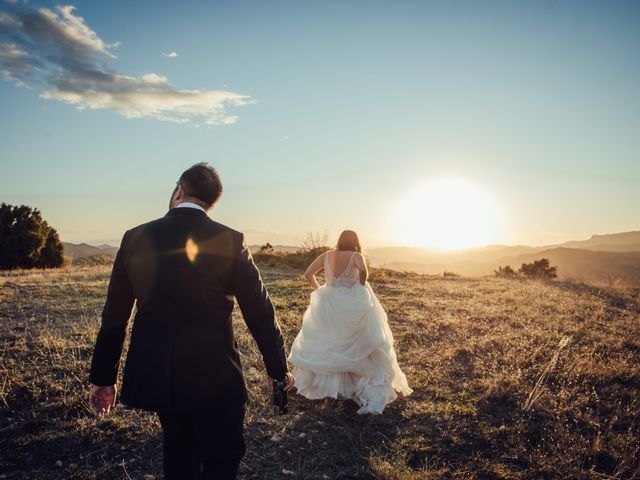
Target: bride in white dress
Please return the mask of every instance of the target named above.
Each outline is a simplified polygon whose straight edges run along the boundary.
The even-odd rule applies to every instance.
[[[367,280],[368,273],[357,234],[348,230],[341,233],[336,249],[324,253],[312,262],[304,274],[315,290],[311,293],[310,304],[303,317],[302,328],[293,343],[288,359],[293,364],[298,393],[310,399],[333,398],[353,399],[359,406],[358,414],[381,413],[387,404],[397,398],[396,391],[408,396],[412,392],[405,375],[399,367],[393,345],[393,336],[388,324],[387,316]],[[320,286],[314,276],[323,269],[325,273],[325,285]]]

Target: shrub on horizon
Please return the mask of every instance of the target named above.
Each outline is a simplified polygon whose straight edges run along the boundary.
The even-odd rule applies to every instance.
[[[520,268],[518,272],[521,275],[530,278],[546,278],[551,279],[557,277],[557,268],[550,266],[550,263],[548,259],[542,258],[544,259],[536,260],[530,264],[523,263]]]
[[[266,244],[260,247],[260,252],[263,253],[273,253],[274,251],[274,249],[272,245],[268,242]]]

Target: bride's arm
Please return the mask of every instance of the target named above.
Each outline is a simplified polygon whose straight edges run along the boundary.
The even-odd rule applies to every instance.
[[[354,258],[354,263],[356,267],[359,271],[359,281],[363,286],[367,280],[368,276],[368,271],[364,257],[361,253],[357,253]]]
[[[315,273],[316,274],[324,268],[324,258],[325,252],[316,258],[309,266],[305,272],[304,275],[311,286],[315,289],[320,287],[320,286],[315,277]]]

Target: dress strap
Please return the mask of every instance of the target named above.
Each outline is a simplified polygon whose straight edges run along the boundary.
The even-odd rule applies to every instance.
[[[341,276],[345,276],[349,275],[352,270],[353,270],[355,266],[354,263],[354,259],[357,252],[354,251],[350,257],[349,261],[346,266],[345,269],[341,275]]]
[[[325,272],[325,276],[327,273],[332,274],[332,273],[330,270],[329,261],[328,256],[329,258],[329,252],[331,251],[326,251],[324,254],[324,259],[323,263]]]

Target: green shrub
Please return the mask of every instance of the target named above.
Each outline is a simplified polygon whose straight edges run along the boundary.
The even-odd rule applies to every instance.
[[[40,268],[61,267],[64,263],[64,252],[57,231],[49,225],[42,217],[39,210],[23,205],[17,207],[2,202],[0,206],[0,269],[27,268]]]

